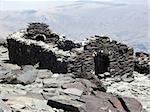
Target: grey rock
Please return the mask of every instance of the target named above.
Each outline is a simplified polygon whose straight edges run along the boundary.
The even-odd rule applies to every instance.
[[[23,73],[17,75],[17,79],[18,81],[23,83],[24,84],[28,84],[33,83],[36,79],[38,71],[32,66],[27,66],[23,67],[22,73],[23,71]]]
[[[75,89],[77,88],[68,88],[62,91],[64,92],[64,93],[73,95],[81,97],[82,93],[83,95],[83,90]]]
[[[0,101],[0,111],[5,112],[12,112],[12,110],[9,106],[5,104],[6,103],[1,100]]]
[[[109,37],[105,37],[97,36],[93,38],[88,39],[84,45],[79,47],[80,51],[78,51],[76,44],[70,40],[59,40],[60,36],[56,33],[53,33],[48,27],[48,25],[41,23],[31,23],[25,31],[18,32],[9,36],[7,40],[8,44],[9,55],[10,61],[24,67],[20,69],[14,70],[10,70],[9,72],[1,71],[2,74],[5,74],[5,77],[2,77],[6,83],[15,84],[21,83],[23,87],[21,87],[14,85],[8,88],[13,88],[4,92],[12,93],[11,97],[1,98],[9,103],[14,109],[24,109],[28,108],[33,109],[30,111],[42,111],[42,109],[48,110],[52,110],[52,108],[57,111],[61,110],[65,111],[78,112],[82,111],[89,112],[117,112],[118,110],[124,112],[129,112],[128,110],[135,112],[140,112],[142,108],[139,102],[134,99],[123,97],[114,96],[110,93],[106,93],[106,89],[103,85],[101,81],[98,77],[105,79],[107,77],[114,77],[114,81],[122,80],[127,81],[131,81],[133,69],[133,52],[131,49],[130,52],[128,46],[120,43],[114,42],[116,41],[111,42]],[[39,70],[35,69],[35,65],[39,65],[38,68],[43,69],[50,69],[48,70]],[[137,64],[145,67],[145,63],[141,61]],[[40,97],[36,97],[38,93]],[[133,106],[135,102],[136,106]],[[71,75],[67,73],[72,73]],[[6,88],[8,85],[5,85]],[[29,66],[22,66],[27,65]]]
[[[140,73],[145,74],[149,74],[150,72],[150,64],[149,66],[150,60],[150,54],[142,52],[137,52],[135,53],[136,55],[134,62],[135,66],[134,65],[134,70]]]
[[[130,73],[127,73],[122,76],[121,77],[122,80],[126,82],[132,82],[134,79],[134,77],[132,77],[131,78]]]
[[[99,74],[97,75],[101,78],[104,78],[105,76],[105,74]]]
[[[37,77],[41,79],[46,79],[52,77],[53,73],[49,70],[44,69],[46,70],[40,70],[42,69],[38,70],[38,72]]]
[[[0,108],[0,112],[4,112],[4,110]]]
[[[108,72],[106,72],[103,74],[107,77],[111,76],[112,75]]]

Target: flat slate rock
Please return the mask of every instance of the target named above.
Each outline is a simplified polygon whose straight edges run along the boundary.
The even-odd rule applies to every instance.
[[[80,96],[82,95],[83,91],[84,90],[80,90],[75,88],[68,88],[63,91],[64,93],[73,95],[81,97]]]

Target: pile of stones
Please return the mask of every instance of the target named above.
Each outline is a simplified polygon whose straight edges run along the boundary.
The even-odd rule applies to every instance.
[[[124,97],[111,94],[112,93],[107,93],[103,91],[94,83],[89,80],[82,78],[77,78],[72,74],[53,74],[50,70],[42,69],[44,70],[39,70],[32,66],[27,65],[19,69],[12,70],[1,67],[0,68],[1,73],[0,80],[0,91],[1,89],[0,98],[0,110],[3,112],[140,112],[144,111],[142,106],[138,101],[133,98]]]
[[[29,36],[30,35],[32,37],[37,35],[35,34],[42,34],[47,35],[45,36],[51,35],[52,31],[47,27],[50,27],[46,24],[42,23],[30,23],[28,26],[27,31]]]
[[[26,31],[27,32],[24,36],[24,38],[29,39],[37,40],[40,41],[38,40],[44,41],[48,43],[51,42],[52,43],[56,43],[59,39],[59,35],[53,32],[48,28],[49,26],[47,24],[43,23],[30,23],[27,28]]]
[[[135,55],[135,68],[134,66],[135,70],[136,71],[143,74],[149,74],[150,72],[150,54],[141,52],[136,52]]]

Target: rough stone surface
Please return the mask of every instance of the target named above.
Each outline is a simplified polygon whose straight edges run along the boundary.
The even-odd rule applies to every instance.
[[[3,74],[5,77],[5,74],[9,76],[5,81],[9,81],[8,79],[9,79],[15,74],[16,76],[22,73],[26,74],[32,72],[31,76],[32,74],[33,76],[35,71],[37,72],[35,76],[36,76],[35,81],[31,83],[28,83],[25,85],[20,82],[17,83],[19,84],[10,84],[2,83],[1,81],[0,88],[0,98],[2,102],[0,106],[2,111],[7,112],[12,111],[13,109],[14,112],[18,111],[23,112],[63,112],[73,110],[71,111],[80,112],[118,112],[118,110],[121,112],[127,112],[124,105],[122,103],[118,98],[121,98],[117,96],[112,94],[100,91],[99,87],[94,81],[85,79],[83,78],[77,78],[72,74],[54,74],[49,70],[44,69],[44,70],[39,69],[41,70],[36,69],[32,66],[16,67],[16,65],[11,64],[7,67],[8,63],[3,62],[4,60],[8,60],[7,52],[5,53],[1,53],[4,51],[8,51],[6,50],[8,49],[2,47],[1,50],[0,61],[1,61],[0,65],[1,73],[1,77],[0,79],[3,80],[4,79]],[[126,103],[127,101],[126,105],[131,112],[132,112],[132,109],[137,112],[141,112],[142,106],[141,104],[136,101],[138,100],[128,98],[128,99],[121,97]],[[64,91],[71,88],[73,88],[72,90],[79,90],[77,91],[81,94],[78,94],[74,91],[72,91],[66,94]],[[135,108],[135,104],[137,104],[139,108]],[[105,75],[110,75],[107,73],[105,73]],[[128,103],[131,101],[132,99],[132,103]],[[81,93],[82,90],[82,95]]]
[[[84,90],[80,90],[75,88],[68,88],[63,91],[64,93],[73,95],[81,97],[80,96],[82,95],[83,91]]]
[[[143,74],[132,74],[133,70],[134,70],[133,49],[131,49],[126,45],[117,42],[107,37],[96,36],[89,39],[81,45],[73,42],[69,40],[65,40],[65,38],[51,31],[46,24],[36,23],[30,23],[28,28],[19,32],[13,34],[9,36],[7,40],[8,44],[8,50],[5,48],[0,46],[0,111],[12,112],[144,112],[143,105],[149,111],[149,88],[147,84],[149,84],[148,76],[144,76]],[[124,89],[114,89],[121,86],[127,87]],[[138,100],[142,102],[143,106],[142,105]],[[119,92],[125,93],[123,95]],[[128,93],[135,93],[133,95]],[[146,77],[148,78],[143,78],[142,76]],[[107,85],[108,89],[105,89]],[[133,98],[129,98],[133,96]]]
[[[15,73],[16,75],[22,72],[26,74],[31,74],[30,70],[34,71],[38,71],[34,82],[25,85],[19,82],[17,83],[19,84],[10,84],[0,83],[0,99],[2,100],[1,107],[2,111],[7,112],[11,111],[30,112],[63,112],[68,111],[83,112],[109,112],[107,111],[117,112],[118,110],[121,112],[127,112],[119,99],[120,97],[125,101],[127,102],[126,105],[131,111],[136,109],[136,112],[141,112],[140,109],[142,109],[142,105],[139,104],[141,103],[137,103],[137,100],[129,98],[118,96],[108,93],[100,91],[99,88],[96,83],[93,83],[92,80],[88,80],[83,78],[77,78],[72,74],[54,74],[48,70],[39,70],[32,67],[34,66],[26,66],[14,70],[12,67],[16,65],[11,64],[13,65],[9,68],[9,70],[5,68],[5,70],[2,65],[0,68],[3,70],[4,75],[5,73],[4,71],[9,72],[11,71],[10,76]],[[3,58],[5,54],[4,54],[0,56],[1,59],[7,59],[8,57],[7,58]],[[65,90],[69,89],[73,88],[70,93],[70,89],[66,94]],[[137,108],[132,104],[138,104]],[[77,92],[73,91],[72,90],[78,90],[79,94]],[[130,103],[131,99],[133,103]],[[2,64],[6,64],[8,63],[4,63]],[[45,78],[44,76],[45,73]],[[82,90],[82,95],[81,93]]]
[[[66,40],[61,36],[59,35],[55,36],[45,23],[30,23],[26,30],[18,32],[9,36],[7,40],[8,44],[9,55],[10,61],[19,65],[26,65],[28,64],[35,65],[39,62],[39,67],[51,70],[54,73],[72,73],[78,76],[78,77],[82,77],[93,78],[95,75],[100,76],[97,74],[102,74],[106,72],[110,72],[110,75],[106,74],[104,77],[100,77],[98,78],[113,77],[118,77],[121,81],[121,76],[124,75],[128,75],[125,77],[133,77],[132,73],[133,73],[134,68],[133,55],[133,49],[124,44],[118,42],[110,39],[109,37],[95,36],[90,38],[85,42],[81,45],[70,40]],[[49,41],[46,39],[53,39],[53,41]],[[40,41],[40,38],[44,38],[42,39]]]
[[[134,77],[134,80],[132,82],[128,83],[123,81],[117,82],[112,78],[107,78],[104,80],[100,80],[104,83],[103,84],[107,86],[107,92],[110,92],[116,94],[122,95],[127,97],[130,96],[130,97],[138,99],[138,101],[140,101],[141,102],[143,106],[147,111],[148,112],[150,111],[150,93],[149,95],[150,91],[150,81],[149,74],[147,75],[142,74],[135,72],[133,73]]]
[[[86,73],[88,77],[90,73],[95,75],[102,74],[106,72],[110,72],[111,75],[104,75],[104,77],[110,77],[120,76],[125,74],[127,73],[131,74],[127,77],[132,77],[132,73],[134,69],[133,56],[133,49],[130,48],[126,45],[120,43],[116,43],[113,41],[111,41],[109,37],[108,37],[94,36],[96,37],[92,37],[86,41],[84,47],[84,51],[80,54],[77,57],[74,68],[75,69],[73,72],[75,71],[75,73],[77,68],[79,73],[76,74],[86,75]]]
[[[150,54],[141,52],[136,52],[135,64],[134,69],[136,71],[143,74],[146,73],[144,74],[149,74],[150,72]]]

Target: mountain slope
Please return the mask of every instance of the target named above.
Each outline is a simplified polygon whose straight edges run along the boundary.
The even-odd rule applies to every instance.
[[[122,2],[119,0],[115,1],[111,0],[106,2],[102,1],[98,1],[93,0],[89,1],[78,1],[72,2],[62,3],[53,7],[47,7],[43,9],[37,10],[14,11],[1,11],[0,14],[0,37],[5,37],[10,33],[19,29],[23,27],[29,22],[44,22],[50,25],[50,28],[54,31],[58,32],[67,36],[67,38],[71,38],[78,41],[83,40],[83,39],[96,34],[101,35],[107,35],[113,38],[124,42],[130,44],[128,45],[135,47],[137,51],[138,50],[143,51],[150,52],[150,40],[148,36],[149,29],[148,28],[148,8],[146,2],[140,3],[142,2],[129,2],[129,0]]]

